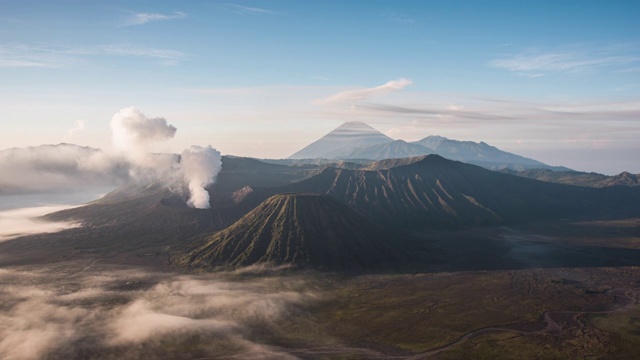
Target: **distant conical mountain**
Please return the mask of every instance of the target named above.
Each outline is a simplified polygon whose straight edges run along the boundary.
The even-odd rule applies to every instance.
[[[393,158],[401,158],[432,154],[436,154],[452,160],[460,161],[484,167],[493,170],[498,170],[506,168],[520,171],[525,169],[540,168],[565,171],[570,169],[562,167],[551,166],[538,161],[500,150],[483,142],[477,143],[469,141],[462,141],[452,140],[439,136],[430,136],[416,142],[406,142],[402,140],[394,140],[361,122],[347,122],[323,137],[289,157],[291,159],[324,159],[339,160],[358,159],[379,160]]]
[[[339,159],[343,158],[345,154],[352,152],[354,148],[393,142],[393,139],[381,133],[363,122],[355,121],[345,123],[311,144],[297,152],[289,157],[291,159],[312,159],[316,158],[333,159]]]
[[[310,265],[323,268],[379,267],[383,264],[404,262],[406,258],[392,236],[382,231],[374,224],[333,198],[314,194],[283,194],[272,196],[231,226],[212,235],[199,238],[185,249],[186,254],[175,258],[176,263],[196,268],[235,267],[261,263]]]

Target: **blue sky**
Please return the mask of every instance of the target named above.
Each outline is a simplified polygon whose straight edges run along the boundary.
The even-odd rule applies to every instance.
[[[483,141],[510,151],[556,165],[563,165],[581,170],[615,173],[625,170],[640,173],[640,31],[640,1],[299,1],[12,1],[0,1],[0,148],[66,142],[99,147],[110,147],[109,121],[121,109],[132,105],[150,117],[162,117],[179,129],[175,138],[158,150],[179,152],[188,145],[212,145],[227,154],[263,157],[285,157],[344,122],[359,119],[395,138],[415,140],[434,134],[461,140]]]

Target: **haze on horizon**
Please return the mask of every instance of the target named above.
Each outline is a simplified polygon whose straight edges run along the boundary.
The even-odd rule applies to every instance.
[[[484,141],[505,150],[550,164],[614,175],[622,171],[640,173],[637,155],[640,151],[640,62],[640,2],[565,1],[542,6],[539,2],[408,1],[400,2],[376,1],[238,1],[182,2],[154,1],[23,2],[10,0],[0,4],[0,107],[2,111],[1,149],[65,142],[101,148],[110,148],[110,119],[122,109],[134,106],[151,118],[163,118],[180,130],[152,150],[179,153],[193,145],[211,145],[224,154],[270,158],[285,158],[346,121],[363,121],[395,139],[417,140],[433,134],[459,140]]]

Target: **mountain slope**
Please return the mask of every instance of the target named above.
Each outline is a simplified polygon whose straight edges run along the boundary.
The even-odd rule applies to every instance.
[[[393,139],[379,132],[365,123],[354,121],[356,122],[347,122],[327,134],[289,157],[289,159],[309,159],[313,158],[336,159],[343,159],[356,148],[360,147],[393,142]]]
[[[393,226],[406,226],[418,228],[428,228],[434,226],[463,226],[517,222],[562,218],[632,216],[640,216],[640,190],[632,188],[595,189],[548,183],[518,177],[487,170],[476,166],[448,160],[436,155],[430,155],[412,163],[386,169],[370,170],[352,170],[336,168],[327,168],[319,174],[298,183],[279,188],[257,191],[251,195],[264,197],[274,193],[299,192],[312,192],[328,195],[348,205],[358,212],[378,222]]]
[[[83,226],[47,236],[57,246],[78,249],[99,249],[105,252],[118,252],[145,247],[164,245],[187,239],[205,232],[217,231],[229,226],[253,209],[258,204],[240,201],[251,192],[251,186],[261,185],[270,186],[283,186],[307,177],[307,171],[312,171],[314,167],[293,167],[263,163],[259,161],[245,158],[223,157],[221,171],[215,184],[207,189],[211,199],[211,209],[194,209],[186,205],[187,192],[185,188],[160,182],[152,184],[129,183],[120,187],[98,200],[82,206],[47,215],[46,219],[56,221],[68,221],[81,222]],[[41,248],[49,245],[43,243],[33,245]]]
[[[348,159],[369,159],[376,160],[400,158],[405,158],[430,154],[434,151],[418,144],[408,143],[403,140],[396,140],[390,143],[388,143],[358,147],[344,157]]]
[[[559,167],[553,167],[535,160],[504,151],[483,142],[477,143],[470,141],[461,141],[448,139],[440,136],[430,136],[421,140],[411,143],[423,146],[431,150],[432,152],[448,159],[464,162],[484,167],[492,170],[496,170],[506,168],[517,170],[536,168],[543,168],[555,170],[568,170],[570,169]]]
[[[250,158],[223,156],[222,161],[222,168],[212,189],[218,192],[229,193],[236,191],[246,186],[253,186],[270,187],[286,185],[303,179],[315,174],[322,168],[320,165],[290,166],[269,163]]]
[[[176,258],[175,263],[196,268],[235,267],[259,263],[312,265],[316,267],[329,268],[374,267],[387,263],[403,262],[407,256],[401,254],[393,238],[391,238],[362,216],[330,197],[311,194],[287,194],[272,196],[230,227],[209,236],[199,238],[185,250],[186,254]]]

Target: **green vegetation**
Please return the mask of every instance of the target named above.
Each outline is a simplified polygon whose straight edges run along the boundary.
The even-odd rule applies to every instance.
[[[515,330],[538,331],[545,327],[542,314],[547,311],[575,311],[602,310],[614,306],[611,296],[587,290],[622,286],[637,286],[634,279],[640,274],[640,268],[585,268],[581,269],[564,269],[408,275],[364,276],[336,283],[332,300],[313,316],[336,336],[353,344],[386,348],[413,353],[420,353],[452,343],[468,332],[487,327],[515,326]],[[555,319],[562,328],[562,333],[541,333],[537,335],[522,335],[515,331],[479,335],[436,355],[436,359],[472,358],[477,359],[555,358],[560,359],[621,353],[629,356],[640,339],[640,308],[636,305],[633,311],[594,316],[577,314],[555,315]]]

